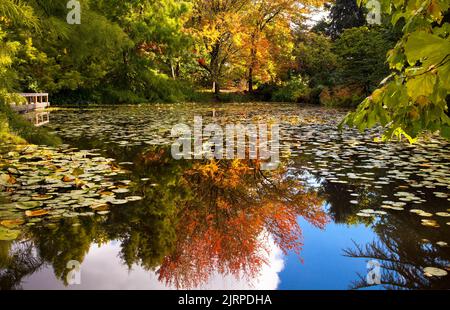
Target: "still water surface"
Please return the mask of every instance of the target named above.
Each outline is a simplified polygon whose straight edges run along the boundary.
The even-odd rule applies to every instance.
[[[226,106],[212,105],[165,105],[54,111],[47,127],[63,138],[65,145],[60,148],[19,149],[11,153],[13,146],[2,146],[1,171],[15,179],[3,180],[0,210],[4,241],[0,241],[0,289],[194,289],[409,289],[450,288],[450,247],[450,144],[432,136],[412,146],[406,143],[375,143],[376,132],[337,131],[337,125],[344,115],[343,111],[318,108],[300,108],[294,105],[232,104]],[[173,160],[169,147],[174,141],[170,134],[172,127],[178,123],[192,124],[195,116],[203,116],[205,123],[279,123],[281,128],[281,167],[275,171],[261,171],[256,161],[246,160],[235,161]],[[73,276],[66,264],[72,260],[80,262],[81,284],[67,285],[68,274]],[[376,281],[379,273],[379,284],[369,285],[366,278],[370,271]]]

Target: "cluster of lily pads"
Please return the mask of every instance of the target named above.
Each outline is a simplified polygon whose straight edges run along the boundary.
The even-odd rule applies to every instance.
[[[119,167],[112,159],[103,157],[94,151],[80,151],[67,145],[56,148],[29,145],[25,146],[11,146],[4,153],[0,153],[0,240],[15,240],[20,234],[20,227],[24,225],[31,226],[46,220],[53,220],[83,216],[105,215],[110,212],[110,207],[114,205],[121,205],[143,199],[138,196],[125,196],[130,192],[129,187],[130,181],[124,180],[124,176],[127,171]]]
[[[444,207],[450,203],[450,148],[448,142],[432,137],[413,145],[402,143],[380,143],[373,141],[378,135],[377,130],[367,131],[363,133],[348,129],[341,131],[337,129],[338,122],[345,116],[345,111],[315,108],[306,108],[300,109],[294,105],[256,104],[231,104],[224,106],[194,105],[158,105],[150,107],[129,107],[117,108],[107,111],[103,109],[86,111],[82,113],[70,111],[60,111],[51,117],[57,120],[50,125],[59,135],[67,139],[90,138],[101,139],[104,143],[120,147],[151,145],[165,145],[173,143],[170,133],[172,126],[181,123],[191,124],[195,115],[203,116],[205,125],[212,122],[221,124],[259,122],[278,122],[282,133],[280,150],[284,158],[311,157],[301,168],[321,177],[331,183],[354,186],[348,190],[354,199],[348,202],[354,205],[362,204],[357,190],[362,187],[383,191],[382,202],[373,213],[358,212],[358,216],[377,215],[385,215],[387,211],[405,211],[413,205],[426,204],[429,193],[442,200],[441,218],[449,211]],[[428,222],[424,222],[425,226],[431,227]]]
[[[387,193],[381,196],[386,199],[377,207],[390,211],[403,211],[413,205],[427,204],[427,196],[433,195],[435,199],[441,199],[442,211],[435,215],[444,217],[449,216],[448,209],[450,198],[450,146],[448,142],[435,138],[412,145],[401,143],[383,143],[373,142],[376,135],[372,132],[359,133],[352,130],[337,131],[334,122],[327,125],[319,125],[301,126],[291,139],[298,141],[297,146],[291,152],[293,156],[310,156],[311,160],[307,161],[303,168],[331,183],[353,186],[354,189],[349,189],[350,195],[356,198],[349,203],[357,205],[360,203],[356,189],[361,187]],[[378,214],[384,214],[381,210]]]
[[[256,104],[229,104],[225,107],[220,107],[205,105],[158,105],[150,107],[129,107],[117,108],[111,111],[103,109],[83,112],[60,111],[51,116],[54,120],[50,125],[59,135],[69,140],[86,139],[100,139],[106,145],[117,148],[151,145],[166,145],[174,142],[169,133],[173,126],[180,123],[191,124],[195,115],[203,115],[205,124],[213,122],[220,124],[259,122],[275,122],[280,124],[282,157],[288,162],[290,172],[300,177],[305,175],[305,171],[325,182],[344,188],[352,198],[348,202],[357,209],[356,215],[362,218],[377,218],[396,212],[417,216],[417,220],[426,229],[438,229],[450,224],[450,146],[448,142],[436,137],[428,137],[411,146],[407,143],[382,143],[374,141],[379,135],[378,129],[362,132],[350,129],[338,130],[337,125],[345,115],[345,111],[316,108],[299,108],[294,105]],[[445,270],[427,266],[424,271],[425,275],[442,277],[447,274]],[[362,193],[378,192],[378,201],[366,203],[367,195]],[[438,241],[437,246],[448,247],[446,241]]]

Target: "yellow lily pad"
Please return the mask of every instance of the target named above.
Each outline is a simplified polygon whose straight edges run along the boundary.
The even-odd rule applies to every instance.
[[[25,214],[26,216],[31,217],[37,217],[41,216],[46,215],[50,212],[46,210],[37,210],[35,211],[26,211]]]

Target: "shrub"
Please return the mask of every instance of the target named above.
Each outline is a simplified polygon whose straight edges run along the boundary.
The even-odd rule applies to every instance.
[[[280,86],[273,83],[264,83],[266,84],[261,84],[258,88],[255,93],[259,100],[266,101],[268,102],[272,100],[274,93],[280,90]]]
[[[365,97],[363,87],[354,85],[352,86],[338,86],[331,88],[328,87],[324,88],[320,95],[320,103],[325,106],[330,107],[355,107],[359,105]]]
[[[279,102],[309,102],[309,98],[311,90],[308,86],[308,83],[301,77],[294,77],[283,85],[280,89],[275,91],[272,97],[272,101]]]
[[[326,87],[322,85],[319,85],[311,89],[309,98],[309,102],[312,104],[314,104],[319,105],[321,100],[320,98],[321,94]]]
[[[264,101],[279,102],[310,102],[310,96],[311,90],[308,86],[308,83],[301,77],[295,77],[290,80],[279,85],[272,83],[268,83],[260,85],[255,93],[255,97],[260,100]]]

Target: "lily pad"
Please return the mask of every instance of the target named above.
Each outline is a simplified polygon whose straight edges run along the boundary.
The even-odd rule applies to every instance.
[[[0,226],[0,241],[11,241],[17,239],[20,233],[20,231],[18,230],[14,230],[6,228]]]
[[[112,190],[112,192],[116,193],[117,194],[121,194],[130,192],[130,190],[125,188],[120,188]]]
[[[0,226],[1,225],[7,228],[15,228],[23,224],[24,224],[25,221],[21,219],[16,219],[14,220],[4,220],[0,222]]]
[[[360,217],[372,217],[373,215],[372,214],[364,213],[357,213],[356,215]]]
[[[28,202],[24,202],[16,203],[16,208],[20,210],[28,210],[36,208],[41,206],[42,204],[38,201],[32,201]]]
[[[37,210],[35,211],[26,211],[25,214],[26,216],[31,217],[38,217],[49,214],[49,211],[45,210]]]
[[[32,198],[33,200],[38,201],[42,201],[49,200],[53,198],[53,195],[49,195],[43,194],[45,195],[33,195]]]
[[[450,217],[450,213],[446,212],[437,212],[436,215],[442,217]]]
[[[427,267],[423,269],[425,270],[424,271],[425,275],[430,276],[443,277],[447,275],[448,273],[447,271],[439,268],[431,267]]]
[[[422,220],[422,223],[420,223],[424,226],[436,228],[438,228],[441,226],[436,222],[438,221],[432,220]]]
[[[131,202],[134,202],[139,201],[143,199],[143,197],[139,196],[131,196],[129,197],[128,197],[125,199]]]
[[[117,205],[122,205],[128,203],[129,201],[125,199],[116,199],[109,201],[112,203],[110,204]]]

